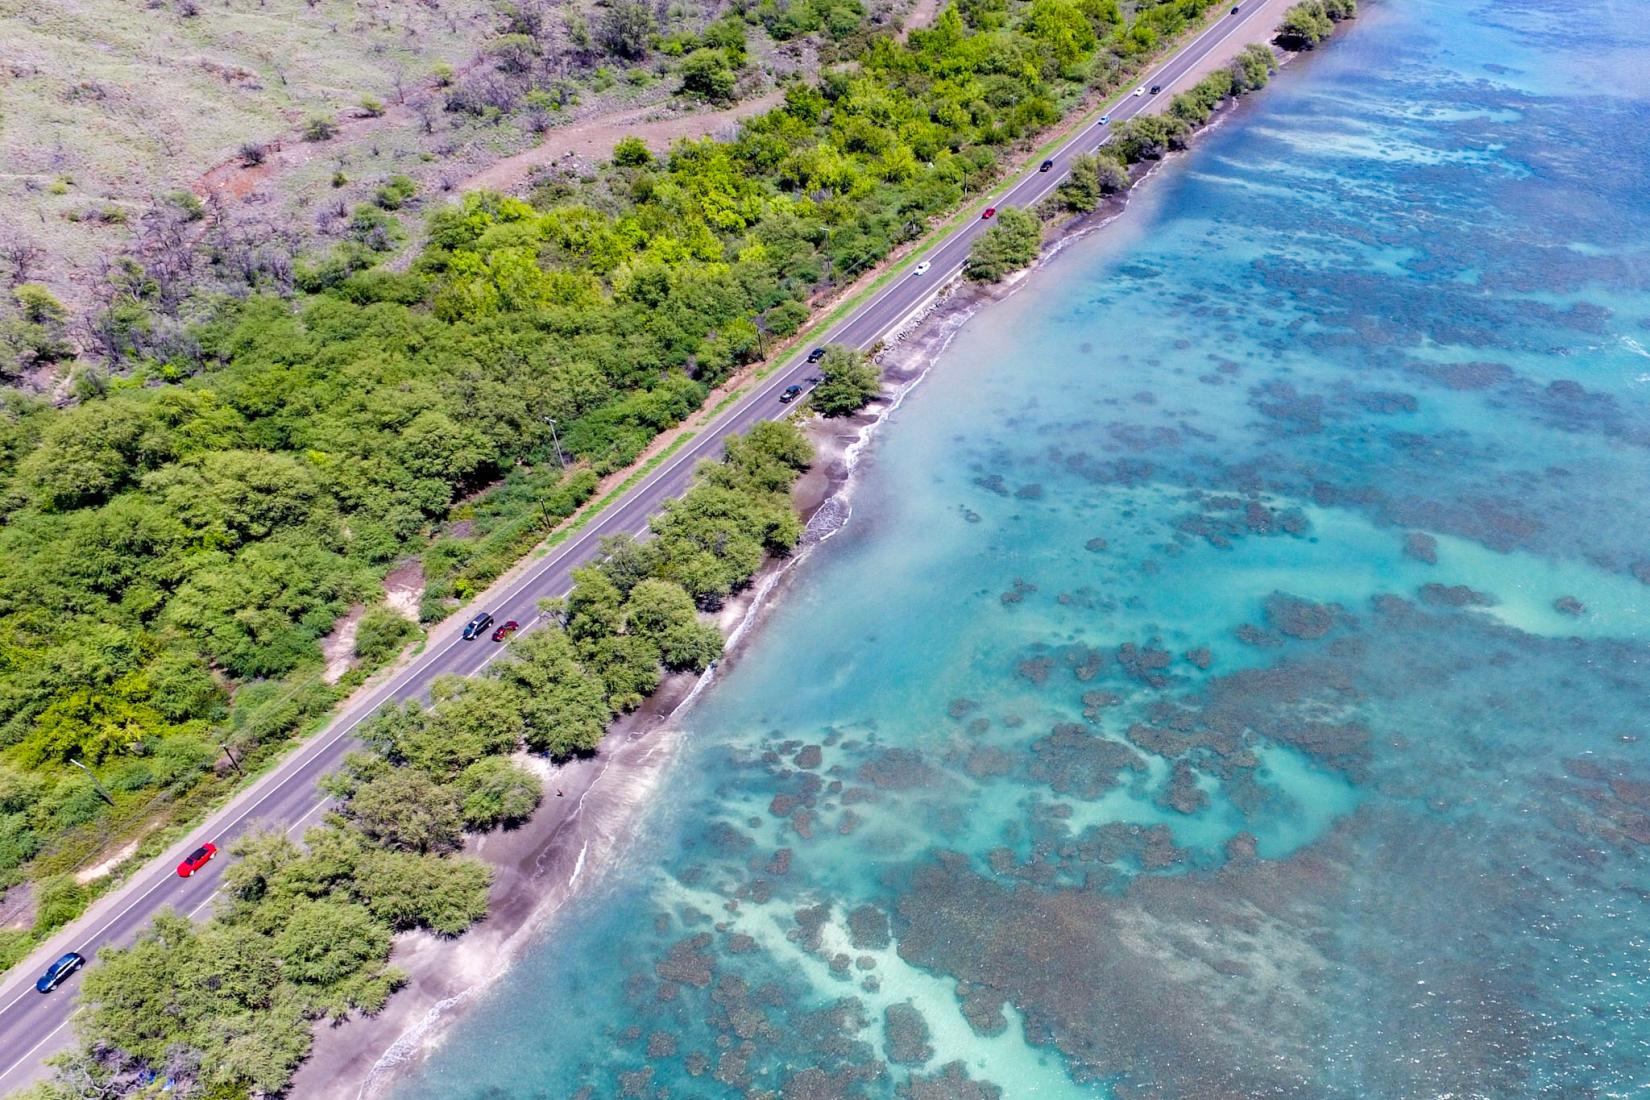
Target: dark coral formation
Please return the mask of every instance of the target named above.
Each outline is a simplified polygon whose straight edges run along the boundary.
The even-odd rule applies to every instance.
[[[1063,722],[1031,746],[1033,755],[1029,768],[1030,777],[1047,784],[1058,794],[1094,800],[1118,785],[1124,770],[1144,771],[1145,761],[1126,744],[1093,734],[1081,725]]]
[[[1351,620],[1337,604],[1322,605],[1280,592],[1275,592],[1265,600],[1265,614],[1268,624],[1279,633],[1291,638],[1309,640],[1321,638],[1337,626]]]
[[[957,1061],[943,1066],[938,1074],[931,1076],[914,1075],[896,1089],[896,1095],[903,1100],[1001,1100],[1003,1090],[988,1082],[977,1082],[970,1079],[964,1066]]]
[[[1480,607],[1494,606],[1498,601],[1491,595],[1477,591],[1465,585],[1448,586],[1436,583],[1429,583],[1419,589],[1417,595],[1422,602],[1430,606],[1449,608]]]
[[[1411,532],[1405,535],[1404,552],[1406,557],[1431,565],[1437,564],[1437,540],[1432,536],[1422,532]]]
[[[890,1062],[898,1065],[921,1066],[933,1057],[934,1051],[929,1042],[930,1034],[928,1026],[920,1011],[909,1003],[889,1005],[884,1012],[884,1027],[887,1055]]]

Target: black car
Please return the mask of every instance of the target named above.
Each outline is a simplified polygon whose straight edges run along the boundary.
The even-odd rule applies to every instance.
[[[1039,172],[1049,172],[1054,166],[1054,162],[1051,158],[1047,160],[1043,161],[1039,168]]]
[[[1240,11],[1240,6],[1233,6],[1231,9],[1231,15],[1238,15]]]
[[[70,952],[52,964],[45,973],[36,983],[36,990],[43,994],[51,992],[76,971],[85,965],[86,959],[80,953]]]
[[[780,396],[779,400],[783,403],[789,403],[793,401],[802,394],[802,386],[793,384],[786,387]]]
[[[1158,94],[1161,90],[1161,85],[1154,84],[1150,88],[1150,94],[1154,95]]]
[[[494,621],[493,614],[484,611],[479,613],[465,625],[462,635],[464,640],[472,640],[480,636]]]
[[[812,363],[816,363],[823,359],[827,350],[823,347],[816,347],[810,351],[805,362]]]

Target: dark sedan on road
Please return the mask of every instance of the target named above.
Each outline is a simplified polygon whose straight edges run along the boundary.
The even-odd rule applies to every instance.
[[[463,640],[472,640],[480,636],[494,621],[493,614],[484,611],[479,613],[464,626],[462,634]]]
[[[793,384],[786,387],[779,399],[781,403],[790,403],[802,394],[802,386]]]
[[[1041,164],[1039,168],[1039,172],[1049,172],[1054,166],[1055,162],[1051,159],[1046,159]]]
[[[70,952],[52,964],[36,983],[36,988],[39,993],[50,993],[71,975],[85,965],[86,959],[80,953]]]
[[[816,347],[810,351],[806,361],[809,363],[816,363],[823,359],[826,353],[826,349],[822,347]]]

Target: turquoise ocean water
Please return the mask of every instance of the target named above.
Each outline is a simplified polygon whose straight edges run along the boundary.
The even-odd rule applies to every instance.
[[[1010,300],[976,316],[867,452],[848,526],[809,558],[748,654],[702,698],[626,861],[566,911],[397,1094],[405,1099],[524,1097],[1622,1097],[1650,1095],[1650,93],[1650,6],[1618,0],[1385,0],[1159,176],[1112,231],[1071,248]]]

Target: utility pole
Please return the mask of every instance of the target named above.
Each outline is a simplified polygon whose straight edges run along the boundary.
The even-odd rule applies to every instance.
[[[115,805],[113,799],[99,781],[93,772],[85,765],[77,759],[71,758],[70,763],[79,768],[88,775],[100,797],[111,807]]]
[[[238,774],[244,777],[245,773],[241,766],[233,754],[229,746],[226,742],[220,742],[220,747]]]
[[[559,443],[559,437],[556,430],[556,421],[554,417],[548,416],[544,416],[542,420],[549,425],[551,431],[557,455],[559,467],[565,468],[566,461]]]

